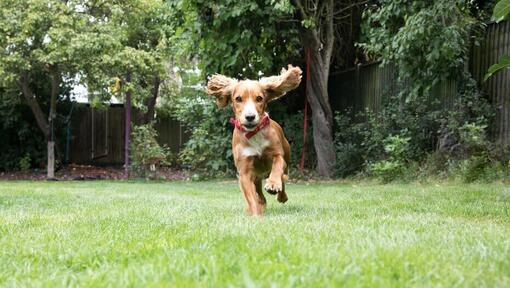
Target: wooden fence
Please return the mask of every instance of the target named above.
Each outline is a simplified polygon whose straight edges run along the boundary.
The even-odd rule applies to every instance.
[[[75,108],[72,116],[71,135],[71,142],[69,154],[69,162],[79,164],[110,165],[120,165],[124,163],[124,126],[125,120],[124,107],[121,105],[112,106],[105,109],[94,109],[87,105],[83,105]],[[187,136],[180,124],[177,120],[170,118],[164,118],[158,117],[156,122],[155,127],[159,135],[157,140],[161,145],[166,144],[174,154],[180,153],[180,149],[187,139]]]
[[[506,70],[497,74],[484,83],[483,78],[489,66],[495,63],[503,55],[510,55],[510,21],[497,24],[489,24],[485,35],[480,46],[473,47],[470,57],[469,68],[474,78],[478,82],[480,87],[487,95],[488,99],[496,111],[495,121],[491,131],[495,140],[505,145],[510,145],[510,71]],[[355,111],[362,111],[366,109],[378,112],[381,108],[381,103],[383,99],[398,92],[396,77],[397,69],[396,65],[387,65],[381,68],[380,63],[373,63],[330,75],[330,99],[333,110],[342,111],[347,108],[351,108]],[[431,96],[442,100],[446,108],[450,107],[457,96],[457,82],[450,80],[443,80],[432,91]]]

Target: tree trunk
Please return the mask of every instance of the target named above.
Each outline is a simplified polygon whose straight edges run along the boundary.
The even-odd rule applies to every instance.
[[[50,109],[48,118],[49,136],[47,143],[47,161],[48,159],[47,168],[47,179],[55,179],[55,140],[54,125],[54,121],[56,117],[57,103],[57,99],[59,95],[60,89],[60,85],[61,77],[57,67],[51,67],[51,86]]]
[[[155,76],[153,82],[152,97],[147,100],[149,100],[146,104],[148,109],[146,114],[145,117],[145,124],[146,124],[154,120],[155,116],[155,107],[157,99],[159,92],[160,80],[158,76]]]
[[[144,125],[149,123],[154,120],[155,116],[155,107],[157,100],[158,95],[159,97],[159,90],[160,84],[161,82],[159,77],[155,75],[153,82],[152,93],[151,97],[145,99],[144,103],[148,110],[144,113],[143,111],[139,111],[137,117],[137,121],[136,121],[138,125]]]
[[[317,171],[320,176],[327,177],[331,177],[332,175],[336,157],[333,141],[332,131],[333,123],[333,114],[329,103],[328,84],[328,77],[327,68],[323,67],[319,59],[318,50],[311,50],[310,76],[309,78],[307,98],[312,111],[312,120],[314,145],[317,157]]]
[[[55,169],[55,142],[53,141],[48,141],[47,144],[47,178],[48,180],[55,179],[55,173],[54,175]]]
[[[132,93],[130,88],[129,87],[125,94],[125,138],[124,147],[125,151],[124,158],[125,177],[128,178],[129,176],[129,148],[130,144],[131,124],[131,99]],[[131,79],[131,75],[132,74],[128,73],[125,78],[125,80],[126,84],[130,83]],[[130,86],[126,85],[124,86],[128,87]]]
[[[37,124],[46,139],[49,139],[50,133],[48,124],[45,116],[33,92],[30,87],[30,79],[27,71],[21,75],[20,80],[20,84],[22,93],[34,116]]]
[[[334,28],[335,0],[330,0],[318,1],[311,3],[304,0],[293,0],[292,3],[297,7],[301,20],[312,20],[315,25],[307,28],[302,25],[300,36],[303,46],[310,54],[310,76],[307,76],[308,81],[307,86],[308,91],[307,96],[312,112],[313,136],[315,149],[317,156],[317,171],[321,177],[331,177],[336,159],[336,155],[333,142],[333,114],[329,103],[328,86],[328,81],[330,65],[335,41]]]

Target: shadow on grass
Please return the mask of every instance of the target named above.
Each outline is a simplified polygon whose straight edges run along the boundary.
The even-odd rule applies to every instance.
[[[290,204],[284,204],[276,203],[267,207],[264,213],[267,216],[285,215],[296,214],[302,213],[305,209],[304,207],[300,205]]]

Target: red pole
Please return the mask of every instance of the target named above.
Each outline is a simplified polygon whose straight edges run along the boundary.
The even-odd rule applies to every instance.
[[[129,87],[128,87],[126,92],[125,107],[125,136],[124,147],[125,151],[124,156],[124,161],[125,177],[128,178],[129,176],[129,153],[130,139],[131,117],[131,91]],[[129,72],[126,76],[126,84],[131,82],[131,75]]]
[[[303,140],[301,158],[301,159],[299,168],[302,175],[304,171],[305,153],[306,147],[305,149],[306,143],[308,124],[308,100],[307,102],[309,84],[310,78],[310,52],[309,48],[305,48],[306,66],[306,72],[305,93],[304,118],[303,127]]]

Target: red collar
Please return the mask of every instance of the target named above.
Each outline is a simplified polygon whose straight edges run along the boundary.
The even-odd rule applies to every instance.
[[[248,140],[254,136],[261,130],[265,128],[270,124],[270,120],[269,116],[266,112],[265,115],[261,120],[255,129],[251,131],[246,131],[246,130],[241,124],[239,120],[234,118],[235,117],[230,118],[229,122],[236,128],[241,132],[247,132],[243,134],[245,135],[245,136]]]

